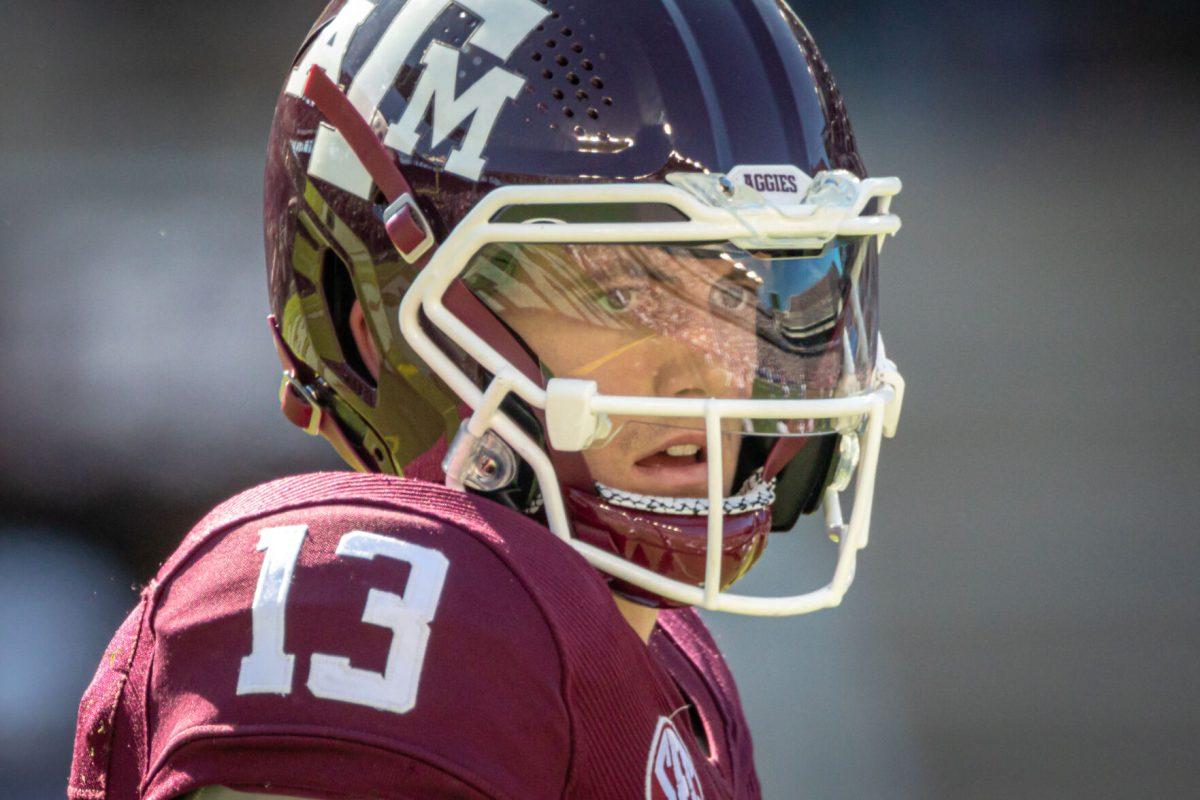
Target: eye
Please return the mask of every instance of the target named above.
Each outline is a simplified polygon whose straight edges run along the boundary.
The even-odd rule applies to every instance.
[[[715,308],[727,313],[740,312],[749,306],[753,302],[754,294],[752,289],[739,283],[732,279],[726,278],[715,284],[710,291],[710,304]]]
[[[609,313],[621,313],[627,310],[632,303],[635,290],[631,287],[615,287],[600,293],[597,297],[597,304]]]

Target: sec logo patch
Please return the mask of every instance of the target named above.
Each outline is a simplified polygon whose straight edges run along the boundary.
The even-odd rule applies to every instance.
[[[650,748],[646,776],[646,800],[703,800],[703,791],[692,757],[677,729],[668,717],[660,717]]]

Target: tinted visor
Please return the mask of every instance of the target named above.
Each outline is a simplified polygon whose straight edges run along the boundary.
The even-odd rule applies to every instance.
[[[463,275],[468,287],[537,355],[547,376],[595,380],[602,394],[626,396],[773,399],[831,398],[856,394],[871,384],[877,328],[875,250],[870,238],[836,238],[824,250],[750,253],[728,244],[489,244],[476,255]],[[821,420],[746,420],[741,431],[770,435],[817,433],[831,429]]]

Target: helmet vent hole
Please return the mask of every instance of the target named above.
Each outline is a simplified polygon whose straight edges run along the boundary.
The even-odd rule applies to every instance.
[[[349,324],[350,314],[357,297],[349,271],[343,259],[332,249],[326,249],[323,257],[321,278],[322,290],[342,356],[344,367],[343,372],[352,373],[341,377],[350,379],[351,386],[356,377],[365,387],[376,388],[376,383],[362,358]]]
[[[585,51],[597,38],[586,29],[586,20],[579,19],[576,24],[562,24],[572,16],[552,10],[536,29],[545,33],[547,38],[529,43],[528,57],[539,66],[529,74],[538,72],[545,81],[553,82],[549,87],[535,89],[533,83],[526,83],[526,90],[544,98],[541,91],[547,91],[550,97],[544,101],[535,97],[537,109],[542,112],[549,111],[548,104],[555,100],[564,118],[598,120],[602,107],[610,107],[614,104],[611,97],[594,96],[591,92],[605,88],[604,80],[596,74],[596,60],[585,56]],[[602,62],[605,58],[604,53],[592,54]],[[538,0],[541,5],[550,6],[549,0]],[[550,123],[551,130],[558,130],[558,124]]]

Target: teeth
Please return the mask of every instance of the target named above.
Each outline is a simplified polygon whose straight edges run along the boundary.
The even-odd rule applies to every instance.
[[[698,445],[692,444],[682,444],[668,447],[666,451],[669,456],[678,457],[686,457],[696,455],[701,449]]]

